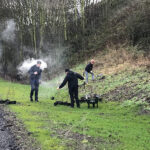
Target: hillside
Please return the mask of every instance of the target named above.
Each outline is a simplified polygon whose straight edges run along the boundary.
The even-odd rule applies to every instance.
[[[149,149],[149,137],[150,139],[149,130],[149,123],[150,107],[149,100],[150,94],[149,78],[150,80],[149,71],[149,61],[143,58],[137,54],[137,61],[133,60],[136,54],[132,55],[126,51],[115,52],[110,50],[107,54],[101,53],[95,56],[96,62],[94,70],[95,74],[103,73],[106,78],[102,80],[96,79],[94,82],[90,81],[88,85],[79,87],[80,98],[85,95],[93,93],[100,94],[103,100],[99,105],[99,108],[92,108],[88,109],[86,103],[81,104],[81,109],[64,106],[55,106],[53,105],[55,101],[69,101],[68,91],[67,87],[59,91],[56,90],[56,88],[63,78],[63,76],[57,78],[47,83],[44,82],[40,87],[40,103],[29,103],[29,96],[30,87],[27,85],[22,85],[1,80],[0,83],[1,98],[7,98],[18,101],[17,105],[12,105],[9,107],[11,111],[15,112],[16,116],[20,119],[32,138],[39,143],[42,150],[74,150],[78,149],[81,150],[85,149],[90,150],[92,149],[99,150],[105,149],[110,150],[119,150],[123,149],[132,150],[134,149],[141,150]],[[85,64],[81,64],[72,69],[82,74]],[[110,59],[114,54],[116,59]],[[55,100],[50,100],[53,95]],[[120,53],[122,53],[120,61],[118,60],[120,58]],[[81,81],[80,85],[83,85]]]
[[[150,29],[149,31],[150,23],[149,19],[150,11],[150,2],[147,0],[131,0],[133,1],[127,0],[102,0],[102,1],[96,4],[91,5],[86,9],[85,13],[86,23],[85,28],[83,32],[82,33],[80,29],[75,35],[74,33],[74,38],[71,37],[71,40],[76,51],[81,51],[81,53],[79,53],[79,57],[81,57],[82,61],[84,55],[85,59],[95,52],[101,51],[106,49],[107,51],[107,46],[112,47],[117,47],[114,49],[118,49],[118,47],[122,46],[127,47],[132,46],[138,48],[135,50],[140,51],[144,51],[148,53],[149,53],[150,47],[149,43],[150,37]],[[76,35],[77,34],[78,39],[75,39]],[[79,58],[78,58],[79,62],[80,60]],[[77,59],[75,59],[76,63]]]

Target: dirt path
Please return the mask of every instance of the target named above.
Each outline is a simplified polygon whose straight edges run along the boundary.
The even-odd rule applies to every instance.
[[[14,142],[16,142],[12,139],[14,139],[14,137],[12,133],[10,132],[9,127],[10,126],[4,118],[4,114],[5,115],[3,110],[2,109],[1,107],[0,109],[0,150],[13,150],[11,149],[17,150],[18,148],[15,144]]]
[[[6,108],[4,106],[0,106],[0,150],[40,150],[40,148],[35,147],[35,142],[29,135],[32,133],[27,132],[21,123],[16,119],[15,115],[14,115],[10,112],[7,110],[6,112]]]

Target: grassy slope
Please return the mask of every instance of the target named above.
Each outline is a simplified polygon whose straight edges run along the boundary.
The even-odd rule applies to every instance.
[[[89,89],[94,90],[104,96],[104,102],[100,104],[98,109],[87,109],[87,104],[82,104],[81,109],[72,109],[68,107],[62,106],[54,107],[50,97],[55,95],[57,100],[69,100],[66,88],[61,91],[55,91],[55,82],[51,81],[50,83],[40,87],[40,103],[29,103],[29,95],[30,87],[27,85],[22,85],[1,80],[0,81],[0,89],[2,98],[9,98],[12,100],[16,100],[20,103],[10,106],[10,109],[22,120],[29,132],[31,132],[33,137],[39,142],[43,150],[47,150],[52,149],[52,150],[71,149],[94,149],[94,148],[99,150],[104,149],[113,149],[142,150],[146,150],[150,149],[150,119],[148,114],[142,114],[140,113],[143,107],[149,107],[145,104],[138,100],[144,100],[144,98],[150,95],[149,73],[143,69],[138,68],[133,70],[129,69],[120,72],[116,74],[107,75],[105,81],[99,81],[92,83],[86,87],[86,91],[80,89],[80,96],[85,94],[84,92],[88,93]],[[124,102],[116,101],[111,101],[111,95],[110,93],[117,92],[118,88],[125,85],[132,88],[127,89],[130,91],[132,90],[134,94],[130,99],[126,99],[126,97],[122,89],[117,95],[115,100],[130,100]],[[74,69],[80,73],[84,66],[81,65]],[[137,94],[140,89],[142,89],[146,92],[142,94]],[[131,94],[129,91],[129,95]],[[114,100],[114,96],[112,99]]]

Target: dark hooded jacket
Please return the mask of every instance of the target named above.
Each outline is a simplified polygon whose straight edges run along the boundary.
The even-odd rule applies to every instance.
[[[87,71],[89,74],[91,72],[93,68],[93,64],[90,63],[86,66],[85,71]]]
[[[78,79],[83,80],[85,79],[79,74],[72,71],[69,71],[66,76],[63,82],[62,83],[59,87],[59,88],[63,88],[66,84],[68,81],[68,87],[70,91],[72,88],[78,88]]]
[[[42,71],[40,68],[35,65],[33,66],[32,66],[28,72],[29,72],[30,76],[30,80],[37,80],[38,81],[40,79]],[[33,73],[35,72],[39,73],[36,75]]]

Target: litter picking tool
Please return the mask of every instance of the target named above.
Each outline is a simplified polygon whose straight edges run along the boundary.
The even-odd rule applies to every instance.
[[[55,95],[59,95],[59,90],[57,90]],[[51,100],[55,100],[55,96],[53,96],[52,95]]]
[[[65,101],[55,101],[54,104],[54,106],[60,105],[67,106],[71,106],[71,103],[66,102],[68,101],[63,102]],[[55,95],[59,95],[59,91],[58,89]],[[51,100],[56,100],[54,96],[53,97],[52,95]]]

